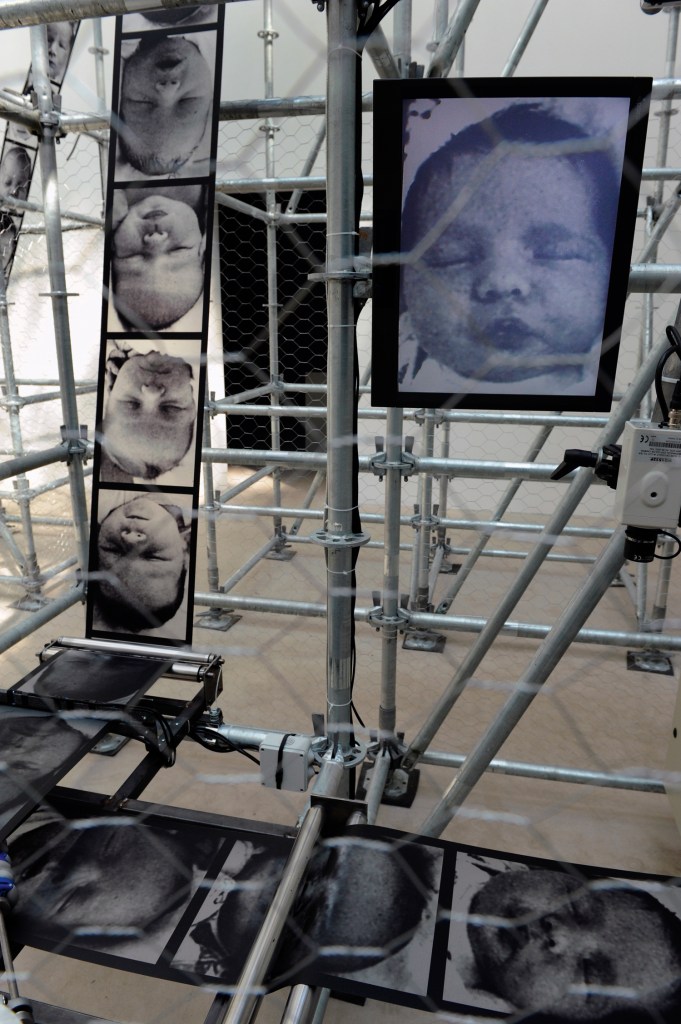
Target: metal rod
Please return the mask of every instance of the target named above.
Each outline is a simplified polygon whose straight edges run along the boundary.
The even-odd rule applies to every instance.
[[[392,77],[408,78],[411,61],[412,17],[412,0],[400,0],[393,13],[394,55],[397,75]]]
[[[451,19],[443,36],[434,54],[427,72],[427,77],[447,77],[460,47],[463,43],[465,34],[481,0],[462,0]]]
[[[405,767],[413,766],[421,753],[427,749],[432,739],[465,688],[469,680],[487,652],[499,631],[539,570],[547,554],[591,484],[593,477],[591,470],[584,468],[578,470],[533,550],[525,560],[517,577],[490,617],[485,627],[465,658],[428,718],[412,741],[404,759]],[[625,423],[637,411],[641,398],[651,385],[658,360],[668,346],[666,337],[656,345],[640,368],[624,397],[611,415],[608,425],[599,435],[597,447],[617,441]]]
[[[187,649],[121,641],[112,641],[62,636],[57,639],[57,644],[63,647],[112,653],[127,654],[165,658],[202,665],[210,664],[216,656],[209,654],[204,654]]]
[[[324,603],[306,602],[238,595],[219,595],[202,592],[195,594],[195,603],[207,607],[217,607],[289,615],[323,618],[327,612]],[[423,612],[411,612],[404,616],[401,629],[411,627],[421,630],[482,633],[490,620],[480,617],[440,615]],[[592,629],[580,629],[574,642],[604,646],[647,648],[651,646],[651,635],[649,631],[638,632]],[[508,619],[498,631],[498,635],[503,635],[528,639],[543,640],[552,628],[548,625],[520,622]],[[656,634],[655,639],[656,646],[673,651],[681,650],[681,637],[674,634]],[[372,613],[375,609],[368,607],[355,608],[354,617],[356,622],[372,622]]]
[[[560,620],[543,643],[527,670],[497,717],[468,756],[454,780],[425,822],[421,831],[424,835],[439,836],[467,797],[495,755],[522,717],[579,631],[580,627],[596,606],[624,563],[624,527],[620,527],[606,547],[589,577],[575,594]]]
[[[30,508],[30,489],[26,474],[20,474],[14,479],[15,499],[18,503],[25,546],[25,553],[20,550],[7,531],[4,538],[7,545],[15,551],[15,561],[25,578],[23,584],[28,594],[40,600],[41,590],[41,579]],[[20,418],[20,408],[13,403],[19,396],[14,371],[14,363],[11,344],[5,275],[0,268],[0,343],[4,373],[4,383],[2,387],[9,401],[8,416],[14,455],[19,458],[23,453],[23,436]]]
[[[398,63],[390,48],[388,41],[380,25],[378,25],[365,44],[365,51],[370,58],[380,79],[395,79],[400,77]]]
[[[501,74],[501,77],[509,77],[513,75],[548,4],[548,0],[536,0],[535,4],[528,16],[519,36],[513,48],[506,64]]]
[[[654,775],[630,776],[625,774],[600,772],[554,766],[537,765],[494,758],[486,767],[487,772],[550,781],[654,793],[665,793],[665,774],[658,778]],[[421,763],[437,766],[460,768],[466,760],[466,755],[436,751],[427,751],[421,759]]]
[[[511,479],[518,477],[529,480],[549,482],[556,467],[552,464],[432,458],[416,456],[414,471],[435,474],[446,473],[463,478]],[[202,455],[204,459],[236,466],[274,465],[293,466],[310,469],[325,469],[333,460],[334,448],[330,445],[329,454],[294,451],[281,451],[275,452],[252,449],[204,449]],[[373,470],[370,455],[359,456],[358,465],[360,472]],[[575,478],[573,473],[557,483],[567,485]],[[595,486],[601,486],[603,482],[595,480]],[[353,437],[352,432],[345,437]]]
[[[79,0],[76,8],[70,0],[0,0],[0,28],[8,28],[27,25],[38,25],[44,22],[54,22],[72,19],[76,16],[80,19],[110,15],[122,15],[137,11],[143,11],[149,8],[149,0]],[[193,0],[161,0],[156,6],[172,9],[190,6]],[[219,0],[207,0],[208,3],[217,3]]]
[[[385,515],[382,601],[381,680],[381,690],[379,708],[379,730],[382,737],[391,738],[395,734],[397,712],[396,697],[397,652],[399,632],[399,561],[401,490],[402,477],[399,467],[402,456],[402,413],[400,409],[388,409],[385,444],[386,462],[384,503]]]
[[[324,814],[318,805],[307,809],[280,882],[242,971],[224,1017],[224,1024],[248,1024],[257,1001],[263,993],[262,983],[313,853],[316,842],[321,832]]]
[[[19,999],[19,993],[9,939],[6,928],[5,913],[0,907],[0,951],[2,958],[4,969],[4,978],[9,990],[10,997],[13,999]]]
[[[436,607],[436,612],[445,613],[449,608],[466,581],[478,559],[483,552],[492,536],[491,532],[481,531],[477,542],[468,554],[459,569],[452,583]],[[521,486],[522,480],[518,478],[510,482],[493,514],[492,522],[499,521],[506,512]],[[525,455],[526,461],[535,461],[551,433],[552,427],[542,427]]]
[[[47,257],[57,357],[62,395],[62,413],[70,457],[67,461],[75,535],[80,566],[86,572],[89,556],[89,520],[83,473],[84,448],[80,443],[80,427],[76,398],[62,238],[56,155],[56,139],[58,135],[58,126],[48,74],[47,37],[46,28],[41,25],[31,28],[32,73],[40,117],[39,153],[46,232]]]
[[[356,37],[357,15],[354,0],[329,0],[327,7],[328,56],[327,69],[327,167],[335,168],[327,193],[327,260],[328,360],[327,364],[328,398],[327,514],[326,529],[329,542],[326,547],[327,585],[327,718],[329,737],[342,754],[352,750],[352,714],[351,710],[353,647],[348,624],[352,622],[354,548],[351,543],[354,521],[353,497],[355,324],[352,274],[356,242],[355,212],[356,192],[355,162],[359,127],[356,108],[359,62]]]
[[[274,220],[278,211],[276,190],[268,190],[266,194],[267,211],[270,217],[266,227],[267,295],[269,368],[271,385],[269,418],[270,422],[270,447],[274,452],[281,449],[281,421],[278,409],[279,363],[279,321],[277,227]],[[278,35],[273,31],[272,12],[272,0],[264,0],[263,11],[264,25],[261,34],[264,47],[265,97],[272,98],[274,94],[274,41]],[[265,161],[266,177],[273,178],[275,174],[275,143],[276,127],[271,119],[267,119],[263,127],[265,139]],[[277,506],[281,500],[281,469],[275,465],[271,474],[273,502]],[[281,544],[282,525],[281,518],[275,516],[273,522],[274,537]]]

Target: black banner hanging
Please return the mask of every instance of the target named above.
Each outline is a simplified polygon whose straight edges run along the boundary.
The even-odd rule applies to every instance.
[[[86,633],[90,636],[191,644],[198,494],[208,321],[211,236],[224,11],[220,5],[130,14],[117,19],[110,158],[107,196],[103,302]]]

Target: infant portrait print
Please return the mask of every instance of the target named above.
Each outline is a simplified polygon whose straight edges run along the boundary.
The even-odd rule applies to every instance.
[[[49,77],[51,81],[60,84],[63,80],[69,59],[78,22],[74,20],[54,23],[48,23],[46,27],[47,32]]]
[[[205,246],[206,192],[200,186],[161,185],[151,188],[115,189],[112,212],[111,287],[113,301],[109,305],[109,331],[131,330],[146,333],[173,331],[197,332],[202,329]]]
[[[89,579],[94,599],[94,628],[108,632],[149,634],[171,640],[187,640],[187,582],[192,515],[189,499],[184,494],[107,491],[100,492],[99,499],[96,566]]]
[[[8,146],[5,150],[0,167],[0,196],[19,199],[23,201],[27,199],[31,178],[32,162],[27,150],[20,146]]]
[[[160,36],[154,33],[124,43],[119,112],[116,179],[120,181],[161,177],[199,177],[209,174],[214,84],[215,33],[200,32]]]
[[[100,483],[152,483],[157,485],[192,488],[194,479],[195,445],[197,414],[196,394],[198,389],[201,357],[200,340],[173,339],[169,341],[121,340],[108,342],[105,372],[104,410],[99,439],[101,446]]]
[[[401,272],[399,344],[399,390],[457,394],[590,395],[594,393],[600,358],[619,195],[619,176],[628,120],[627,98],[566,100],[568,111],[540,102],[486,100],[489,117],[466,124],[464,118],[485,108],[483,101],[443,100],[432,119],[421,120],[429,112],[424,101],[414,102],[409,132],[423,143],[412,155],[413,178],[404,195],[402,245],[407,254]],[[608,122],[588,131],[578,123],[585,111]],[[442,140],[441,128],[457,115],[462,126]]]

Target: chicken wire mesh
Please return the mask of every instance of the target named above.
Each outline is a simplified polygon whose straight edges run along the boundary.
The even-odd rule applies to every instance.
[[[310,714],[325,712],[327,578],[322,551],[309,540],[323,519],[324,474],[298,467],[259,475],[247,452],[272,450],[273,430],[283,451],[325,454],[325,285],[313,276],[324,268],[324,221],[303,218],[324,213],[324,191],[305,192],[295,209],[300,219],[275,228],[277,292],[267,294],[267,229],[262,221],[226,205],[217,208],[221,245],[215,261],[211,390],[220,401],[255,388],[270,388],[243,414],[218,412],[210,418],[211,445],[240,451],[239,465],[215,462],[212,496],[206,481],[199,550],[204,552],[214,527],[217,565],[200,558],[197,605],[218,586],[241,620],[228,632],[195,628],[195,646],[226,655],[229,684],[222,702],[228,720],[265,729],[310,732]],[[590,643],[575,644],[501,751],[506,760],[612,774],[653,775],[662,771],[676,684],[675,656],[671,674],[626,671],[625,646],[610,643],[613,633],[651,629],[651,609],[658,601],[658,565],[637,578],[634,599],[626,585],[611,588],[585,625],[600,631]],[[622,870],[677,871],[678,837],[662,796],[489,773],[445,835],[458,841],[567,861],[610,864]],[[466,754],[494,718],[537,649],[540,632],[559,622],[567,601],[584,579],[613,527],[611,491],[594,484],[513,613],[511,624],[487,652],[433,745],[445,754]],[[399,650],[396,666],[398,729],[411,739],[452,678],[492,609],[506,596],[537,535],[563,494],[563,484],[523,481],[479,560],[451,603],[443,651]],[[401,591],[412,610],[433,611],[449,600],[458,565],[491,521],[509,481],[461,474],[432,479],[429,509],[427,481],[414,474],[401,486]],[[3,484],[3,574],[3,616],[6,630],[36,614],[11,605],[29,596],[41,607],[74,583],[76,561],[65,468],[59,464]],[[6,457],[58,444],[61,414],[46,266],[42,216],[27,213],[9,287],[11,351],[22,397],[54,393],[52,400],[20,409],[21,444],[4,418],[2,446]],[[99,293],[100,229],[68,222],[67,210],[101,218],[100,139],[68,135],[58,146],[60,192],[80,416],[93,435]],[[255,765],[218,762],[215,752],[181,743],[174,768],[154,779],[143,796],[151,802],[290,826],[304,809],[305,795],[262,790]],[[210,996],[148,979],[139,988],[118,979],[110,989],[96,960],[70,975],[56,955],[28,948],[18,960],[24,989],[34,997],[118,1019],[145,1020],[207,1011]],[[272,198],[262,187],[236,192],[230,181],[326,174],[323,145],[311,164],[324,121],[317,115],[222,121],[217,175],[229,195],[262,212]],[[459,421],[434,425],[432,453],[476,461],[523,462],[537,436],[538,425]],[[323,94],[324,18],[287,2],[277,7],[275,54],[300,39],[302,56],[276,80],[278,95]],[[364,619],[382,586],[385,482],[363,468],[359,501],[370,540],[357,564],[357,608]],[[228,10],[225,99],[262,95],[261,40],[243,2]],[[356,731],[366,741],[377,725],[381,691],[382,633],[357,623],[354,703],[366,726]],[[415,830],[451,781],[454,766],[423,763],[415,807],[384,806],[378,820],[387,826]],[[130,744],[113,759],[88,756],[64,781],[110,795],[140,759],[139,744]],[[32,666],[34,652],[56,633],[82,634],[82,609],[76,606],[4,651],[7,680],[15,681]],[[622,394],[640,365],[647,299],[635,295],[628,301],[616,391]],[[172,847],[162,885],[139,871],[139,888],[176,894],[197,881],[199,853],[177,841]],[[557,466],[566,447],[591,448],[596,429],[553,426],[537,460]],[[472,26],[466,59],[472,74],[491,61],[490,4],[479,5],[484,29]],[[357,442],[361,457],[371,456],[386,428],[362,393]],[[138,895],[139,915],[131,925],[150,950],[161,910],[171,916],[181,904],[150,906],[148,896]],[[415,5],[411,55],[426,65],[433,33],[431,12]],[[134,942],[130,935],[115,935],[114,894],[104,885],[102,943]],[[68,863],[87,830],[56,829],[54,857]],[[654,340],[677,311],[674,295],[651,299]],[[427,575],[439,553],[443,563],[424,594],[413,567],[413,548],[425,548]],[[408,413],[404,431],[415,436],[414,453],[428,454],[428,421]],[[359,327],[360,380],[370,379],[368,305]],[[659,246],[658,262],[676,263],[677,241],[674,221]],[[371,114],[363,115],[362,169],[371,174]],[[93,96],[73,87],[64,98],[70,109],[94,108]],[[657,165],[659,118],[652,117],[645,165]],[[287,527],[277,555],[295,554],[291,561],[266,556],[281,521]],[[668,166],[678,165],[678,136],[672,116]],[[284,997],[273,995],[262,1013],[280,1019]],[[295,190],[276,190],[277,210],[287,211]],[[664,634],[676,630],[673,596],[665,613]],[[632,263],[645,244],[644,219],[640,217]],[[392,1009],[391,1019],[420,1020],[420,1011]],[[436,504],[445,524],[417,522]],[[35,543],[37,566],[28,582],[24,563],[32,548]],[[103,889],[101,879],[78,876],[78,886]],[[349,1011],[336,1004],[327,1019],[348,1020]],[[369,224],[372,190],[367,187],[361,208]],[[371,1003],[364,1014],[377,1021],[386,1010]],[[29,198],[42,202],[38,170]],[[645,182],[640,209],[658,186]],[[116,829],[111,830],[111,859],[118,859]],[[270,403],[284,410],[273,418],[265,410]],[[123,856],[137,858],[134,842]]]

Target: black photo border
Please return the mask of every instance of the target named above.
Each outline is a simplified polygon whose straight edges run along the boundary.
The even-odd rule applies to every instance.
[[[610,410],[624,307],[626,298],[652,80],[640,77],[557,78],[468,78],[456,79],[382,80],[374,82],[374,251],[372,333],[372,404],[377,406],[439,408],[484,408],[597,412]],[[381,259],[388,254],[402,251],[402,193],[407,104],[414,99],[469,99],[477,97],[507,99],[628,98],[630,114],[623,164],[603,335],[608,341],[608,350],[601,355],[596,387],[592,395],[564,395],[428,392],[400,390],[399,375],[400,265]]]

